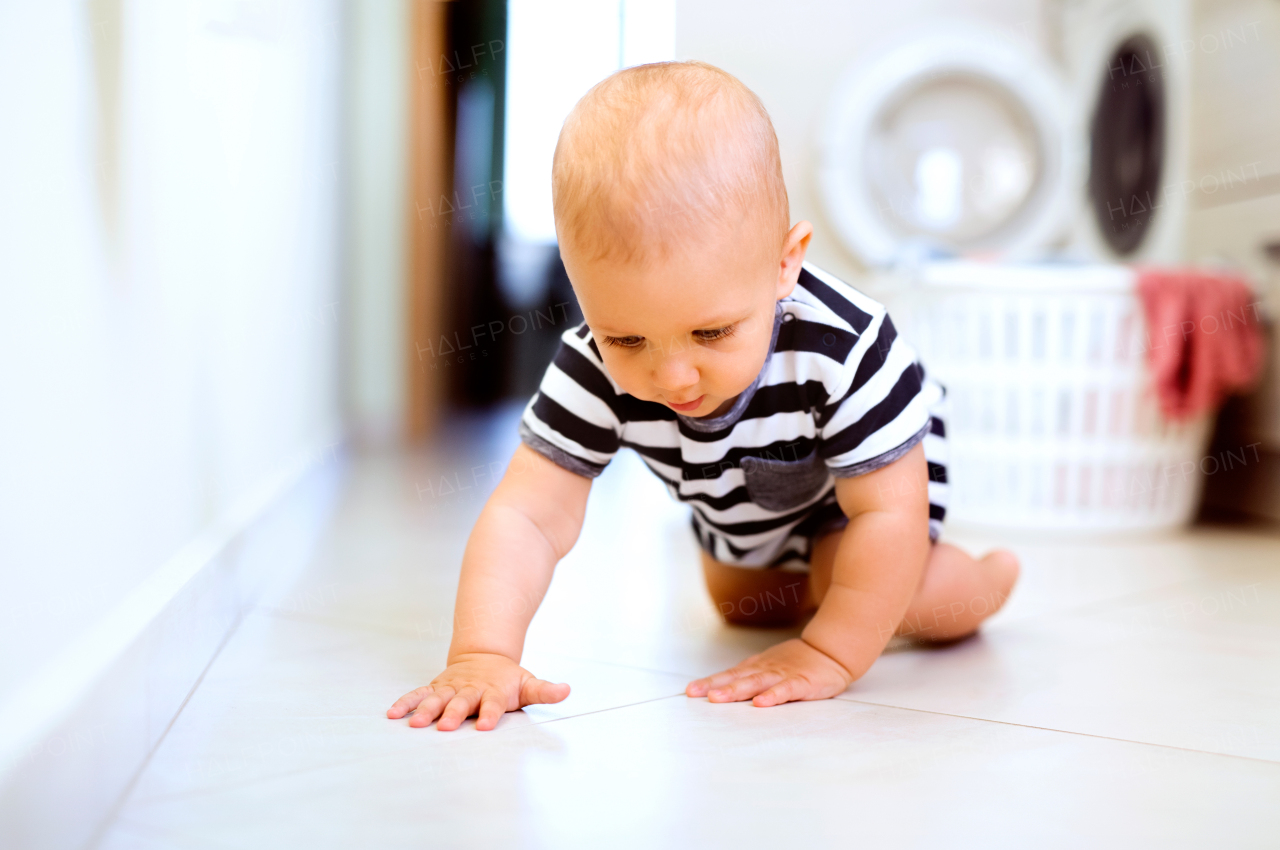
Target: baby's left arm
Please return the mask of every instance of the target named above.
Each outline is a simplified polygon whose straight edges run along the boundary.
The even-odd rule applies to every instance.
[[[818,609],[799,639],[789,640],[750,658],[730,670],[691,683],[686,692],[691,696],[706,696],[715,703],[751,699],[758,707],[798,700],[824,699],[837,695],[867,671],[895,632],[917,590],[929,554],[927,468],[922,445],[918,445],[906,455],[881,469],[857,477],[836,479],[836,496],[849,521],[836,552],[830,583]]]

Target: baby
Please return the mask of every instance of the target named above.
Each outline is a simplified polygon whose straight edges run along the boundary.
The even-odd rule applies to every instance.
[[[687,696],[762,706],[834,697],[865,673],[895,633],[942,642],[970,634],[1005,601],[1020,571],[1014,555],[998,550],[978,559],[937,540],[946,507],[945,430],[939,409],[944,394],[895,330],[883,306],[804,261],[813,228],[807,221],[791,225],[776,136],[762,103],[737,78],[707,64],[692,62],[647,65],[620,71],[594,87],[577,105],[563,126],[553,164],[554,209],[560,252],[586,321],[566,334],[519,426],[523,442],[475,525],[464,554],[447,670],[394,703],[387,716],[451,731],[477,713],[476,729],[493,730],[504,712],[565,699],[570,687],[541,680],[519,666],[527,627],[557,565],[578,539],[591,482],[622,446],[634,449],[677,499],[691,504],[708,591],[729,623],[774,627],[810,618],[801,633],[731,668],[688,684]]]

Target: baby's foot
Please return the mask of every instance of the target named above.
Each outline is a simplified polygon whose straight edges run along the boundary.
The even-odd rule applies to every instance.
[[[989,613],[994,614],[1006,601],[1018,579],[1020,574],[1020,563],[1017,557],[1012,551],[1005,549],[996,549],[979,558],[979,562],[993,578],[996,592],[994,598],[997,602],[996,607]]]

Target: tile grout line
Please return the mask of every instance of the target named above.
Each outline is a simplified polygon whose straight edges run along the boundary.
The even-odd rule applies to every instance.
[[[225,647],[238,630],[247,611],[243,609],[237,616],[227,633],[198,677],[159,737],[114,803],[97,830],[85,847],[90,848],[98,847],[115,821],[158,750],[162,745],[178,719]]]
[[[976,721],[1092,738],[1199,754],[1252,761],[1274,766],[1280,766],[1280,761],[1262,758],[1203,750],[1187,747],[1128,739],[1077,731],[1054,728],[974,716],[929,710],[849,698],[833,697],[840,701],[866,705]]]
[[[1075,735],[1195,753],[1256,761],[1268,764],[1280,764],[1277,760],[1259,758],[1170,745],[1146,742],[1082,732],[1010,722],[968,715],[954,714],[846,698],[841,701],[858,703],[867,705],[899,709],[972,720]],[[571,660],[629,670],[633,670],[680,677],[694,675],[689,673],[658,669],[573,655],[547,650],[545,654]],[[537,721],[529,725],[539,725],[632,706],[683,695],[682,693],[567,716],[544,721]],[[1057,613],[1053,616],[1073,616],[1076,612],[1111,602],[1116,600],[1097,600]],[[1161,591],[1194,581],[1188,580],[1159,586],[1153,590]],[[1117,599],[1143,595],[1152,591],[1146,590],[1123,595]],[[271,615],[292,619],[288,613],[265,612]],[[370,628],[360,626],[354,628]]]
[[[543,654],[569,660],[623,669],[677,677],[684,677],[692,675],[697,678],[696,674],[667,670],[662,670],[649,667],[642,667],[630,664],[566,654],[547,650]]]
[[[832,700],[955,718],[1078,736],[1198,754],[1244,760],[1276,766],[1280,766],[1280,761],[1228,753],[1223,753],[1173,745],[1127,739],[1084,732],[1046,727],[980,717],[928,710],[848,698],[832,697]],[[529,725],[540,725],[660,701],[686,695],[682,692],[674,694],[631,703],[534,723]]]
[[[530,726],[545,725],[556,722],[573,719],[646,704],[671,699],[687,695],[683,691],[678,693],[666,695],[621,705],[608,707],[552,719],[531,723]]]
[[[1133,740],[993,719],[928,710],[848,698],[834,697],[833,701],[858,704],[967,720],[1065,734],[1210,756],[1216,756],[1274,765],[1278,763],[1271,760]],[[514,731],[524,728],[570,720],[684,696],[681,692],[565,716],[530,722],[527,727],[496,728],[491,732]],[[398,754],[384,753],[260,777],[249,785],[327,769],[347,767],[372,761],[393,758]],[[225,792],[227,787],[215,787],[174,795],[169,801],[196,796]],[[461,746],[469,742],[484,740],[477,733],[439,746]],[[432,727],[423,727],[424,732]]]
[[[1269,764],[1280,764],[1275,760],[1135,740],[1055,728],[1031,725],[974,716],[934,711],[846,698],[842,701],[918,712],[1053,732],[1201,754],[1241,759]],[[693,675],[687,673],[644,667],[547,651],[546,654],[572,660],[624,669],[641,671],[663,675],[682,676]],[[682,695],[681,693],[547,720],[534,722],[529,725],[540,725],[643,704]],[[1057,616],[1071,616],[1082,610],[1117,601],[1113,600],[1097,600],[1057,613]],[[259,609],[262,613],[286,619],[304,619],[292,616],[292,612],[274,611]],[[1153,590],[1160,591],[1195,581],[1188,580],[1159,586]],[[370,631],[383,631],[366,626],[344,622],[345,626]],[[313,619],[308,618],[303,621],[329,625],[338,625],[333,622],[324,622],[320,616]],[[1126,594],[1115,599],[1144,595],[1152,590],[1143,590]]]

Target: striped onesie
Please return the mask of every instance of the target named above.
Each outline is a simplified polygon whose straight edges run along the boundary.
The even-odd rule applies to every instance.
[[[923,441],[929,472],[929,536],[937,541],[947,505],[944,389],[927,376],[912,347],[896,333],[883,305],[807,263],[792,294],[778,302],[770,351],[756,380],[721,416],[693,418],[622,392],[609,376],[586,323],[565,332],[554,359],[523,415],[519,430],[525,444],[567,470],[588,477],[597,477],[620,447],[633,448],[676,498],[691,505],[693,527],[704,550],[717,560],[733,566],[806,570],[814,539],[848,523],[835,497],[835,478],[857,476],[886,466]]]

